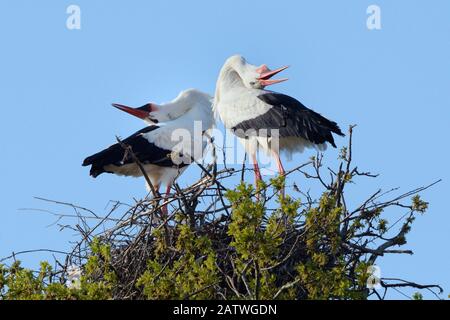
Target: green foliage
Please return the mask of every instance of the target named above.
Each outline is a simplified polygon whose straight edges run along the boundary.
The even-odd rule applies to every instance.
[[[423,300],[423,295],[419,292],[417,292],[413,294],[412,299],[415,300]]]
[[[233,214],[228,233],[232,238],[231,244],[235,250],[235,266],[237,270],[237,276],[247,280],[246,287],[248,294],[246,298],[271,299],[275,296],[281,299],[294,299],[300,296],[305,292],[304,298],[313,299],[361,299],[366,297],[367,292],[363,289],[366,283],[368,265],[363,262],[356,264],[353,273],[353,278],[349,277],[346,258],[341,250],[342,238],[339,231],[340,221],[343,212],[342,207],[337,205],[336,200],[326,192],[323,196],[318,206],[305,211],[300,210],[301,202],[292,200],[289,196],[278,195],[279,210],[267,215],[263,202],[253,200],[252,196],[255,192],[252,186],[242,183],[233,191],[228,192],[226,196],[232,204]],[[284,283],[285,275],[278,272],[274,266],[280,263],[280,253],[282,246],[290,232],[294,229],[294,222],[304,220],[305,228],[303,242],[305,246],[302,259],[295,268],[296,274],[290,282]],[[284,178],[272,179],[271,184],[278,191],[284,187]],[[276,293],[282,288],[289,288],[280,294]]]
[[[417,212],[424,214],[428,208],[429,203],[422,200],[421,199],[420,195],[415,195],[412,199],[412,209]]]
[[[0,264],[0,300],[97,300],[112,299],[112,291],[115,285],[115,274],[109,269],[110,261],[110,254],[108,245],[101,245],[98,240],[94,240],[91,247],[92,253],[85,266],[85,274],[79,278],[79,286],[67,286],[64,278],[56,279],[55,274],[51,266],[46,262],[41,263],[40,269],[37,273],[22,267],[19,261],[15,262],[12,266],[8,267]]]
[[[325,192],[320,201],[318,207],[310,209],[306,214],[306,259],[297,266],[298,276],[299,282],[308,293],[308,299],[363,299],[366,295],[366,291],[362,289],[365,284],[367,267],[365,263],[356,263],[353,280],[349,276],[347,268],[347,259],[341,250],[342,238],[339,231],[340,221],[342,217],[343,209],[337,202],[335,198]]]
[[[158,248],[156,257],[148,262],[148,268],[137,281],[137,286],[143,288],[144,295],[148,299],[206,299],[214,295],[214,286],[218,281],[218,274],[216,264],[216,256],[209,239],[205,236],[197,237],[188,225],[184,224],[180,224],[176,226],[178,233],[175,247],[178,252],[172,252],[167,261],[164,253],[167,249],[164,243],[163,233],[157,233],[157,238]]]
[[[229,225],[228,234],[232,239],[230,244],[235,251],[234,262],[237,277],[243,279],[246,292],[245,298],[266,299],[271,299],[279,289],[276,283],[278,279],[271,268],[279,262],[280,246],[285,239],[288,230],[293,228],[293,223],[300,205],[299,201],[294,201],[289,197],[278,196],[279,209],[267,216],[263,201],[256,200],[252,196],[255,192],[253,186],[242,183],[235,189],[228,192],[226,197],[232,205],[233,212],[232,219]],[[271,184],[275,190],[280,191],[284,186],[284,178],[271,179]]]

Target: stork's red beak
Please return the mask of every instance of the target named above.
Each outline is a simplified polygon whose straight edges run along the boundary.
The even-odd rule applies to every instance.
[[[151,104],[148,104],[143,106],[139,108],[132,108],[124,105],[118,104],[113,104],[111,105],[121,110],[141,119],[145,119],[149,117],[149,115],[152,110]]]
[[[266,65],[262,65],[261,67],[257,69],[257,73],[258,71],[260,73],[260,77],[258,79],[261,84],[261,85],[266,86],[272,85],[278,83],[283,82],[288,80],[288,78],[276,79],[273,80],[269,78],[271,78],[277,74],[283,71],[289,67],[290,66],[285,66],[277,69],[275,70],[270,70]]]

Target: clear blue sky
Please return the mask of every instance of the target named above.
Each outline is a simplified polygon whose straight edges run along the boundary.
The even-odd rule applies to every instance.
[[[0,257],[14,251],[42,248],[66,249],[73,235],[48,226],[55,218],[41,214],[19,211],[20,208],[57,209],[32,198],[37,196],[76,203],[103,213],[108,200],[130,201],[144,195],[143,181],[109,176],[93,180],[80,165],[84,157],[113,142],[115,135],[125,136],[141,128],[142,124],[111,108],[110,102],[120,102],[137,106],[149,101],[162,102],[172,99],[182,89],[194,87],[213,94],[218,71],[228,56],[239,52],[256,64],[266,63],[270,66],[292,65],[286,74],[291,80],[273,89],[295,96],[309,106],[340,123],[343,128],[356,122],[355,160],[362,168],[382,173],[377,181],[361,182],[350,190],[360,199],[381,185],[386,188],[399,187],[405,191],[441,178],[443,182],[423,195],[431,204],[428,214],[418,218],[409,237],[408,247],[416,251],[413,256],[392,256],[381,260],[382,276],[400,277],[419,282],[443,284],[446,298],[450,291],[450,252],[450,216],[448,210],[449,174],[448,125],[450,118],[450,2],[445,0],[427,1],[386,0],[320,1],[93,1],[0,1],[0,89],[2,150],[0,159],[1,177]],[[382,30],[370,31],[366,28],[366,9],[371,3],[381,6]],[[82,11],[81,30],[67,30],[66,25],[66,7],[71,4],[79,5]],[[22,257],[29,267],[49,255],[30,255]],[[308,152],[285,165],[289,169],[314,153]],[[199,173],[193,169],[180,180],[182,185]],[[326,158],[335,159],[337,152],[331,149]],[[403,297],[393,292],[392,297]]]

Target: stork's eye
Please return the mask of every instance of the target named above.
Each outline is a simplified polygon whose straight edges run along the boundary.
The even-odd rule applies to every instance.
[[[252,86],[256,84],[256,83],[257,82],[253,81],[251,82],[250,83],[251,87]]]

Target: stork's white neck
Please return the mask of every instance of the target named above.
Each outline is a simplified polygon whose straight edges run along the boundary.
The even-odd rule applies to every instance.
[[[246,64],[245,59],[239,56],[233,56],[226,61],[221,70],[218,78],[216,86],[215,99],[215,104],[219,103],[220,100],[223,94],[226,94],[226,92],[234,88],[240,87],[244,87],[243,79],[241,75],[245,68]]]
[[[182,117],[194,109],[198,109],[203,111],[206,113],[211,113],[211,102],[212,98],[208,95],[204,93],[194,89],[190,89],[184,91],[179,94],[179,96],[172,101],[161,106],[158,112],[162,122],[171,121]]]
[[[160,124],[167,127],[180,128],[184,128],[191,127],[195,121],[201,121],[205,129],[209,129],[212,125],[213,118],[211,105],[212,103],[212,97],[197,90],[191,89],[182,92],[178,97],[171,102],[162,106],[159,112],[162,120]]]

